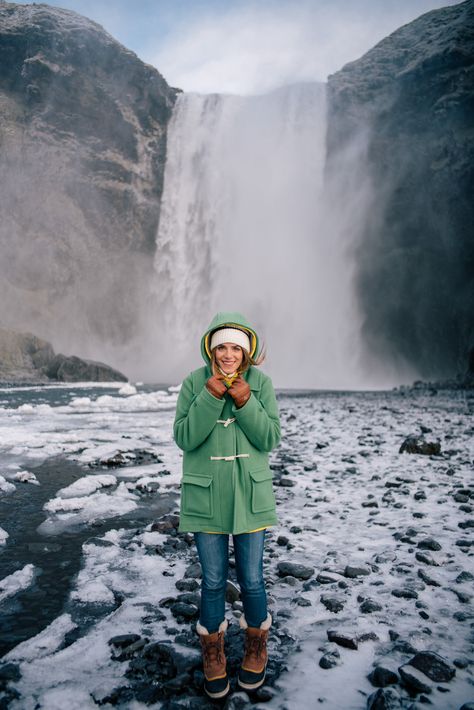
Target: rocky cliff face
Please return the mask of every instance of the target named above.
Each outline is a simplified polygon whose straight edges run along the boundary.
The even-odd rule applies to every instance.
[[[51,340],[62,349],[105,353],[98,345],[108,343],[110,348],[131,338],[139,323],[139,305],[144,300],[144,285],[152,268],[166,149],[166,128],[176,93],[155,69],[145,64],[93,22],[73,12],[42,5],[19,5],[0,1],[0,179],[2,198],[0,202],[0,276],[2,291],[1,320],[4,326],[32,330]]]
[[[474,342],[474,122],[474,0],[428,13],[385,39],[360,59],[347,65],[329,79],[328,175],[337,168],[341,155],[350,151],[357,156],[359,177],[364,174],[370,197],[366,198],[369,209],[362,220],[355,255],[358,266],[357,287],[365,319],[364,332],[371,353],[388,360],[408,363],[423,377],[444,377],[465,370],[469,348]]]

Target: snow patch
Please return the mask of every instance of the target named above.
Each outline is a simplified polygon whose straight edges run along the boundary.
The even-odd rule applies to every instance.
[[[20,570],[18,570],[0,581],[0,602],[1,602],[8,598],[29,587],[32,583],[36,574],[35,566],[32,564],[27,564]]]

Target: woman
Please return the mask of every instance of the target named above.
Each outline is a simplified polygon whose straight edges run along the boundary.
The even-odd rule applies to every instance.
[[[241,314],[234,312],[216,314],[201,340],[201,352],[206,365],[190,373],[183,382],[178,398],[174,429],[175,442],[184,451],[179,532],[193,532],[202,569],[201,602],[200,618],[196,628],[201,641],[206,693],[213,698],[222,698],[230,691],[224,649],[224,635],[228,625],[224,615],[227,580],[229,535],[233,536],[236,569],[244,611],[239,621],[245,632],[245,652],[238,676],[238,685],[250,691],[264,683],[267,660],[267,638],[272,619],[268,611],[263,575],[263,557],[265,529],[277,523],[271,471],[268,462],[268,454],[280,441],[280,424],[277,404],[271,379],[255,367],[263,361],[263,353],[257,357],[259,342],[257,334]]]

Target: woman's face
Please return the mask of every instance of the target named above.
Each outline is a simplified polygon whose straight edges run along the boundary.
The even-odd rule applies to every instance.
[[[230,374],[236,371],[241,365],[243,358],[243,352],[241,346],[231,343],[224,343],[217,346],[215,354],[217,363],[225,373]]]

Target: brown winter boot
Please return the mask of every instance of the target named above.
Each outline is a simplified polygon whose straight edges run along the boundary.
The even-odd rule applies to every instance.
[[[204,680],[204,689],[208,696],[212,698],[222,698],[227,694],[230,688],[226,667],[226,659],[224,649],[224,634],[227,629],[228,623],[225,618],[216,632],[209,634],[206,628],[198,622],[196,628],[201,643],[203,660]]]
[[[267,642],[269,631],[272,621],[271,615],[267,612],[267,617],[261,624],[259,628],[253,628],[248,626],[244,615],[241,616],[239,621],[241,628],[245,629],[245,648],[244,657],[238,675],[238,682],[239,686],[247,690],[254,690],[263,684],[265,677],[267,663],[268,659],[267,646]]]

